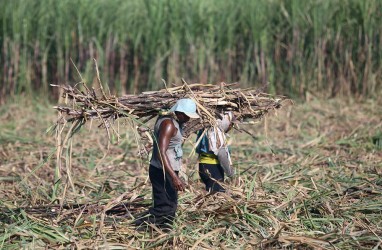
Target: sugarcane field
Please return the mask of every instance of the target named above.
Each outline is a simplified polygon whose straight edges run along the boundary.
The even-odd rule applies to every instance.
[[[329,1],[238,0],[234,1],[202,0],[137,0],[121,1],[85,0],[81,1],[16,0],[0,2],[0,84],[0,249],[254,249],[382,249],[382,25],[382,2],[377,0]]]

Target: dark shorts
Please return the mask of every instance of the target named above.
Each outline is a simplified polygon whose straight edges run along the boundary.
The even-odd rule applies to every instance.
[[[210,192],[223,192],[226,190],[216,181],[223,182],[224,180],[224,171],[220,165],[221,164],[211,164],[199,163],[199,174],[202,180],[206,187],[206,190]]]

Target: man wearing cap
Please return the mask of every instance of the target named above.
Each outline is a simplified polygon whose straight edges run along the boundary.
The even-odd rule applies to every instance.
[[[232,168],[232,164],[227,144],[226,133],[228,133],[233,126],[235,118],[233,113],[229,111],[219,114],[220,119],[217,119],[217,126],[204,129],[199,131],[197,137],[197,144],[196,151],[199,155],[199,174],[202,181],[205,185],[207,192],[225,192],[225,189],[218,183],[224,181],[224,177],[225,173],[229,177],[233,177],[235,173],[234,169]]]
[[[178,191],[184,191],[185,185],[178,176],[182,163],[182,158],[183,154],[182,147],[183,140],[181,128],[181,125],[186,122],[191,118],[200,118],[196,111],[196,105],[194,101],[190,99],[181,99],[170,109],[171,114],[158,117],[154,127],[154,141],[152,157],[150,161],[149,172],[149,177],[152,185],[153,199],[153,206],[142,216],[134,222],[137,227],[149,223],[155,224],[160,227],[166,227],[171,226],[174,218],[177,207]]]

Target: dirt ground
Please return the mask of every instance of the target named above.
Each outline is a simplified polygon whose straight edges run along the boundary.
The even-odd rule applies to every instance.
[[[241,201],[230,207],[230,213],[243,209],[239,221],[248,225],[237,232],[228,225],[223,233],[212,215],[200,217],[195,215],[194,205],[205,193],[198,179],[196,155],[191,153],[195,140],[194,136],[185,143],[185,171],[189,179],[189,186],[186,192],[180,194],[179,217],[177,222],[178,234],[162,242],[162,247],[169,247],[174,241],[178,242],[181,249],[198,245],[205,248],[216,246],[212,238],[225,237],[225,246],[262,247],[302,247],[313,248],[320,246],[327,248],[357,247],[366,249],[381,246],[382,216],[379,210],[382,205],[382,101],[370,100],[359,101],[339,99],[326,100],[311,98],[278,111],[255,124],[241,125],[247,132],[232,131],[229,139],[232,158],[237,174],[235,178],[226,182],[234,194],[240,195]],[[55,122],[57,115],[50,105],[19,100],[0,107],[0,203],[3,215],[20,208],[63,205],[68,204],[106,204],[112,207],[122,200],[139,201],[135,211],[143,211],[151,202],[150,185],[147,177],[148,163],[147,158],[139,157],[140,147],[129,121],[121,120],[119,126],[121,138],[108,140],[105,131],[97,127],[98,123],[89,124],[72,138],[72,147],[63,148],[64,156],[61,168],[57,168],[57,142],[54,132],[46,133],[47,129]],[[51,247],[62,246],[66,244],[100,246],[104,243],[97,233],[104,226],[97,224],[103,217],[95,207],[93,222],[89,216],[82,221],[78,212],[72,222],[55,222],[47,223],[62,229],[64,225],[74,230],[54,240],[34,232],[0,231],[0,246],[20,246],[22,240],[32,246]],[[121,238],[106,225],[109,244],[132,246],[131,239],[139,239],[141,246],[158,247],[151,242],[135,236]],[[24,209],[29,220],[48,217],[43,213],[33,214]],[[7,227],[18,225],[22,219],[16,219],[3,223]],[[86,227],[89,223],[91,230],[83,237],[78,226]],[[200,223],[206,223],[212,219],[210,227],[200,231]],[[260,211],[259,204],[267,204],[263,215]],[[212,202],[208,197],[203,202]],[[204,237],[210,232],[213,237]],[[218,215],[220,207],[214,210]],[[67,235],[74,236],[67,241]],[[260,220],[252,225],[251,221]],[[257,208],[251,211],[251,205]]]

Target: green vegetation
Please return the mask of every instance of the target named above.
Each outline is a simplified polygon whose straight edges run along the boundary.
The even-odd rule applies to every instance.
[[[88,124],[63,147],[64,156],[59,175],[54,175],[57,165],[54,158],[56,142],[54,136],[45,133],[45,128],[57,118],[51,107],[21,99],[14,103],[9,103],[0,107],[0,205],[0,249],[137,249],[217,249],[379,249],[381,245],[382,225],[382,151],[379,143],[382,111],[380,100],[369,100],[363,103],[334,99],[327,101],[312,100],[278,112],[278,116],[268,117],[266,122],[244,127],[257,138],[235,131],[230,135],[233,163],[239,175],[227,182],[229,191],[227,195],[206,195],[199,180],[196,165],[196,156],[187,158],[187,172],[190,184],[187,191],[180,193],[175,229],[168,234],[154,228],[148,232],[138,232],[131,226],[132,218],[129,213],[135,214],[144,210],[151,204],[151,186],[147,181],[148,163],[146,158],[140,159],[138,153],[139,149],[129,124],[120,118],[120,143],[108,143],[106,132],[96,126],[102,122],[94,122],[91,130]],[[185,144],[185,155],[189,155],[192,145],[188,140]],[[72,149],[72,157],[64,154]],[[70,160],[71,166],[65,165]]]
[[[357,103],[351,98],[320,101],[317,96],[379,97],[382,89],[382,0],[228,0],[80,0],[2,0],[0,4],[0,178],[0,249],[58,249],[81,248],[130,249],[134,248],[197,249],[225,248],[256,249],[260,248],[291,249],[380,249],[382,242],[382,149],[381,98],[361,98]],[[73,138],[57,138],[45,131],[58,119],[46,96],[58,97],[58,88],[51,88],[48,84],[75,83],[80,81],[76,66],[88,85],[97,85],[93,57],[98,64],[102,83],[114,93],[123,94],[163,88],[161,78],[171,84],[183,78],[188,82],[240,82],[242,87],[269,83],[267,92],[306,97],[306,103],[300,103],[246,129],[249,134],[236,132],[230,137],[233,162],[239,174],[227,182],[229,194],[207,195],[198,179],[195,157],[187,158],[186,165],[190,184],[186,192],[180,194],[175,230],[165,233],[154,228],[148,232],[137,232],[131,225],[133,218],[129,215],[144,211],[151,203],[151,192],[147,177],[148,160],[138,156],[142,149],[130,127],[135,126],[122,118],[117,120],[121,137],[109,139],[96,121],[87,123]],[[192,150],[192,143],[185,142],[185,153],[187,157]],[[64,156],[60,161],[55,158],[57,154]]]
[[[71,59],[89,83],[94,82],[93,58],[97,58],[103,82],[119,93],[136,92],[145,89],[157,89],[162,87],[161,79],[171,82],[179,82],[181,77],[190,82],[240,81],[243,86],[270,82],[268,91],[294,95],[303,95],[306,91],[323,93],[328,96],[340,94],[362,96],[377,95],[381,89],[382,61],[382,0],[336,0],[330,1],[270,0],[237,0],[231,1],[209,0],[116,0],[112,1],[102,0],[28,0],[6,0],[0,2],[0,13],[1,77],[0,97],[22,93],[52,93],[49,84],[75,82],[77,75]]]

